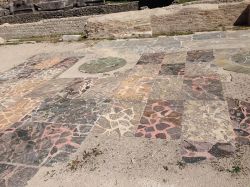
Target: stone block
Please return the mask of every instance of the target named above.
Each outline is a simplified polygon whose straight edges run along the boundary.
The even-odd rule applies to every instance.
[[[82,36],[80,35],[63,35],[62,38],[63,41],[66,42],[77,41],[81,40]]]

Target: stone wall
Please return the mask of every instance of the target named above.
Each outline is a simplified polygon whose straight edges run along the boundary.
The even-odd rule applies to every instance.
[[[46,19],[58,18],[75,17],[87,16],[92,15],[105,14],[121,12],[129,11],[138,10],[139,6],[137,1],[134,2],[109,4],[97,6],[91,6],[87,7],[75,8],[67,10],[48,11],[44,11],[33,13],[26,13],[22,14],[12,15],[1,17],[0,18],[0,24],[7,23],[24,23],[35,22]]]
[[[170,33],[181,32],[187,32],[202,31],[215,30],[221,27],[237,25],[247,25],[247,16],[246,11],[248,4],[246,3],[229,3],[227,4],[205,4],[185,6],[172,14],[168,14],[152,15],[151,20],[152,32],[157,35]]]
[[[138,11],[134,11],[103,15],[77,17],[45,20],[34,23],[18,24],[8,24],[0,25],[0,37],[7,38],[14,38],[51,35],[81,33],[87,35],[87,37],[91,39],[102,38],[118,38],[141,37],[164,34],[182,33],[189,32],[216,30],[222,27],[237,25],[245,25],[249,24],[248,18],[249,16],[248,5],[249,7],[249,1],[245,1],[243,2],[239,2],[216,4],[206,4],[176,5],[164,8],[152,9]]]
[[[19,24],[9,25],[1,25],[0,28],[0,37],[7,39],[14,38],[33,37],[42,36],[46,36],[62,34],[69,34],[80,33],[84,34],[85,26],[87,17],[83,17],[79,18],[77,17],[75,18],[70,18],[54,19],[44,20],[34,23]]]

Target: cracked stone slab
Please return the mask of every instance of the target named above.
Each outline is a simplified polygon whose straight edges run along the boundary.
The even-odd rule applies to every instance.
[[[213,144],[218,142],[222,143],[226,143],[234,140],[235,136],[233,130],[233,126],[229,117],[227,105],[226,101],[209,101],[191,100],[187,100],[184,105],[184,109],[182,126],[183,138],[187,140],[199,142],[208,142]]]
[[[214,62],[214,64],[228,71],[233,72],[247,74],[249,75],[250,73],[250,49],[248,48],[244,49],[238,48],[234,49],[228,50],[227,49],[217,50],[215,51],[216,59]]]
[[[27,185],[27,181],[29,180],[37,173],[38,169],[38,168],[29,167],[21,166],[15,166],[11,164],[0,164],[0,186],[3,187],[14,187],[18,186],[19,187],[23,187]]]
[[[126,79],[121,82],[121,84],[115,92],[114,97],[114,98],[122,100],[133,101],[145,101],[147,100],[153,84],[153,78],[151,77],[144,77],[135,75],[131,75],[133,76],[130,76]]]
[[[185,139],[181,144],[181,150],[182,160],[187,163],[194,163],[199,162],[205,160],[211,160],[217,158],[229,157],[233,155],[234,154],[236,149],[233,143],[217,143],[213,144],[208,142],[186,141]]]
[[[87,100],[83,99],[74,99],[64,98],[57,96],[56,97],[50,98],[47,99],[43,102],[35,109],[29,114],[22,119],[24,121],[31,121],[48,122],[61,123],[86,124],[90,124],[94,123],[97,119],[99,114],[103,111],[105,110],[105,105],[110,101],[103,100],[99,100],[91,99]]]
[[[67,160],[69,155],[77,150],[80,146],[80,145],[86,137],[93,125],[85,124],[67,124],[39,122],[17,122],[5,131],[1,133],[0,140],[0,145],[1,149],[0,154],[0,161],[37,166],[42,165],[50,165],[53,163]]]
[[[24,117],[39,105],[42,102],[39,100],[34,100],[30,98],[22,98],[17,102],[10,106],[0,111],[0,131],[4,130],[8,128],[14,123],[20,120]]]
[[[142,112],[145,106],[145,103],[139,102],[128,102],[119,100],[115,100],[113,101],[112,101],[110,106],[108,110],[100,116],[100,117],[96,122],[92,131],[90,132],[94,133],[108,135],[115,134],[119,136],[133,136],[135,132],[136,126],[139,122]]]
[[[183,91],[186,99],[195,100],[224,100],[222,84],[219,77],[217,76],[201,76],[187,77],[187,75],[184,79],[183,84]]]
[[[166,139],[173,139],[171,140],[179,139],[181,135],[181,125],[183,109],[183,101],[159,100],[149,100],[145,108],[136,132],[135,135],[137,137],[155,138]]]
[[[42,54],[35,55],[29,58],[23,63],[15,67],[10,70],[5,72],[0,75],[0,79],[5,80],[11,80],[9,81],[15,80],[32,78],[43,79],[43,78],[47,79],[52,78],[56,76],[76,63],[81,57],[77,56],[69,56],[73,54],[69,54],[71,53],[56,54],[40,53]]]
[[[250,103],[248,102],[241,101],[236,99],[233,99],[229,98],[228,100],[227,98],[229,112],[231,121],[232,121],[234,127],[234,131],[236,135],[236,141],[241,144],[249,144],[250,142]]]

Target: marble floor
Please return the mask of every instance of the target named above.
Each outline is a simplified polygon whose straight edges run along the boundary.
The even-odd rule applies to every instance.
[[[72,154],[76,152],[89,134],[106,136],[131,137],[155,139],[163,139],[167,141],[181,141],[178,148],[180,159],[187,163],[199,163],[205,160],[212,160],[233,155],[238,145],[250,145],[250,30],[234,31],[199,33],[191,35],[142,39],[114,40],[101,41],[90,46],[77,47],[68,51],[44,52],[34,54],[19,62],[14,67],[0,73],[0,186],[24,186],[28,180],[32,178],[41,167],[49,167],[56,163],[67,162]],[[21,50],[25,51],[25,44]]]

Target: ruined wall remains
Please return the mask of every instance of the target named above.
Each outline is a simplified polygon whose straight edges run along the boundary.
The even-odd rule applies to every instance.
[[[244,2],[239,2],[215,4],[216,3],[206,4],[176,5],[164,8],[142,10],[103,15],[77,17],[45,20],[33,23],[21,24],[6,24],[0,25],[0,37],[7,38],[13,38],[62,34],[81,33],[86,34],[88,38],[92,39],[97,38],[124,38],[156,35],[202,31],[217,30],[227,26],[240,25],[245,25],[249,24],[249,1],[242,1]]]

